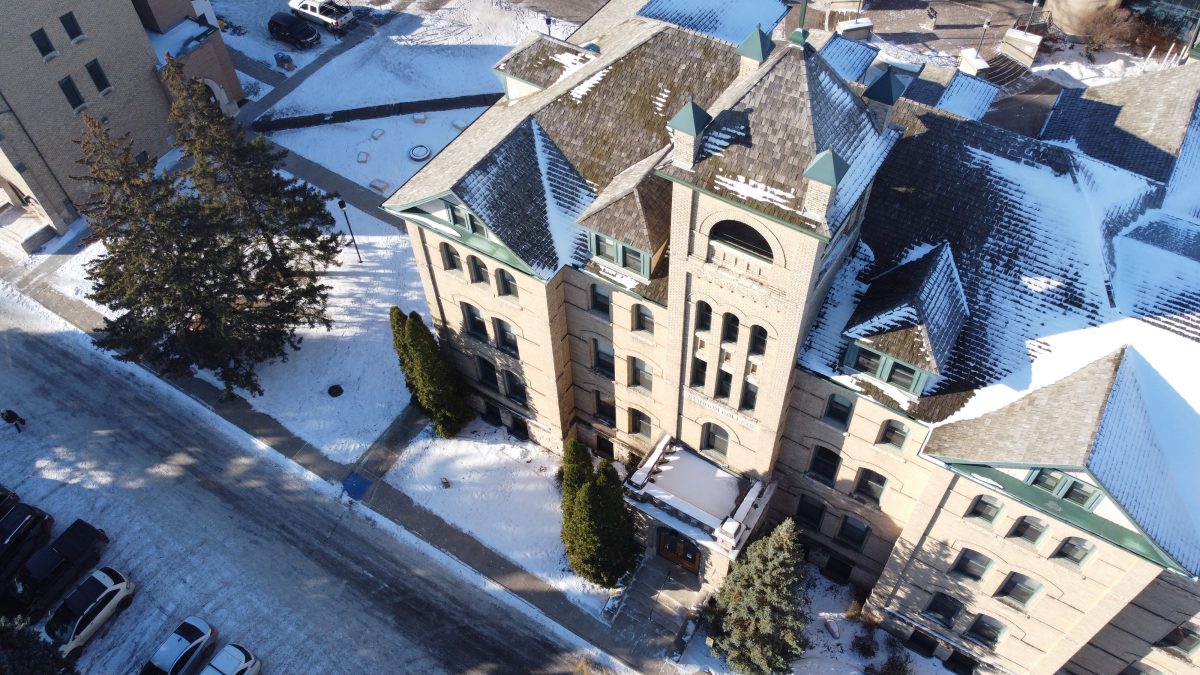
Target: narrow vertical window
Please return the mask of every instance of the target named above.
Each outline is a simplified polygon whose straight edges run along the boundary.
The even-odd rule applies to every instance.
[[[707,368],[707,363],[701,359],[693,358],[691,371],[690,386],[696,388],[701,388],[705,387]]]
[[[592,284],[590,288],[590,309],[607,317],[611,317],[611,294],[608,288],[598,284]]]
[[[594,237],[594,251],[596,256],[609,261],[615,261],[615,249],[613,241],[602,235],[596,234]]]
[[[83,32],[73,12],[68,12],[60,17],[60,21],[68,37],[73,41],[83,36]]]
[[[92,60],[85,66],[98,92],[103,94],[111,90],[111,85],[103,69],[97,60]]]
[[[727,454],[728,448],[728,432],[723,428],[718,425],[711,423],[707,423],[703,425],[701,449],[715,453],[723,456]]]
[[[712,310],[710,305],[705,302],[701,301],[696,304],[696,311],[695,330],[698,332],[711,330]]]
[[[70,76],[59,81],[59,86],[73,111],[78,112],[85,106],[84,100],[75,84]]]
[[[501,269],[496,271],[497,289],[499,296],[510,296],[515,299],[519,296],[516,281],[512,274],[505,270]]]
[[[599,339],[592,339],[593,353],[593,370],[611,380],[615,378],[615,356],[612,345],[606,341]]]
[[[461,259],[456,249],[446,243],[441,243],[441,249],[444,269],[449,270],[457,270],[461,269]]]
[[[32,39],[41,56],[46,59],[57,52],[44,29],[38,29],[31,34]]]
[[[638,275],[643,275],[643,255],[639,250],[626,247],[623,250],[622,259],[623,257],[622,266],[627,270]]]
[[[527,397],[526,387],[522,379],[510,371],[506,370],[503,372],[506,394],[509,399],[523,406],[526,405]]]
[[[464,327],[466,332],[477,338],[485,341],[488,339],[487,328],[480,312],[476,307],[467,303],[463,303],[462,308],[464,319]]]
[[[749,350],[750,355],[761,355],[765,354],[767,342],[767,330],[761,326],[755,325],[751,328]]]
[[[648,415],[639,410],[631,408],[629,412],[630,416],[630,430],[633,434],[647,438],[651,437],[652,429],[652,424]]]
[[[615,426],[616,414],[616,409],[615,404],[611,399],[604,396],[600,391],[595,391],[595,416],[603,423],[608,426]]]
[[[488,283],[488,270],[486,266],[480,259],[475,256],[468,256],[468,265],[470,273],[471,283]]]
[[[497,370],[493,362],[477,355],[476,360],[478,368],[478,382],[487,389],[497,392],[499,388],[497,376]]]
[[[652,334],[654,333],[655,325],[653,315],[649,309],[643,305],[639,304],[634,306],[634,329],[638,331],[643,331]]]
[[[652,371],[649,365],[641,359],[635,357],[630,359],[630,385],[642,388],[648,391],[652,390],[653,380]]]
[[[755,409],[757,402],[757,395],[758,391],[757,386],[750,382],[746,381],[743,386],[739,409],[743,411],[749,412]]]
[[[494,319],[494,326],[497,346],[503,351],[515,357],[519,357],[519,348],[518,341],[511,324],[501,319]]]
[[[718,369],[715,396],[718,399],[728,399],[731,392],[732,378],[732,374],[721,369]]]
[[[739,337],[740,322],[738,317],[730,313],[726,313],[723,317],[722,328],[722,334],[721,341],[724,343],[735,343]]]

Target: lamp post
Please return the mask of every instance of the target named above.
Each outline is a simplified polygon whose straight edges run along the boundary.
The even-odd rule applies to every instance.
[[[338,205],[344,215],[349,233],[357,255],[359,263],[364,263],[356,241],[349,219],[345,201],[341,199],[338,200]]]
[[[986,38],[986,34],[991,25],[991,14],[983,23],[981,35],[979,45],[977,52],[982,59],[982,49],[984,42]]]

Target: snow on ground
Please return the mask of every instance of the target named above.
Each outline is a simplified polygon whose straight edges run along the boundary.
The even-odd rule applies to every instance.
[[[1034,73],[1051,80],[1065,87],[1076,88],[1102,85],[1147,72],[1154,72],[1162,68],[1162,59],[1166,54],[1156,54],[1149,62],[1145,55],[1137,55],[1116,50],[1095,52],[1093,60],[1088,60],[1083,45],[1067,45],[1067,48],[1054,51],[1046,50],[1040,52],[1032,69]]]
[[[543,14],[493,0],[454,0],[447,6],[425,16],[406,15],[393,20],[378,33],[317,71],[272,110],[276,116],[303,114],[383,104],[502,91],[501,84],[491,67],[528,33],[546,30]],[[554,22],[551,33],[563,38],[575,29],[572,24]]]
[[[851,648],[851,643],[861,624],[845,618],[844,613],[854,599],[853,588],[836,583],[823,576],[816,567],[809,565],[805,571],[813,585],[809,593],[809,605],[810,621],[803,633],[812,643],[801,659],[792,664],[795,675],[860,675],[869,664],[881,665],[887,656],[886,643],[888,633],[878,629],[875,634],[877,653],[872,659],[861,656]],[[678,665],[686,672],[730,673],[729,668],[719,656],[714,655],[705,643],[705,632],[699,630],[689,643]],[[910,651],[914,675],[943,675],[947,672],[937,659],[922,657]],[[834,638],[824,626],[828,619],[837,625],[840,638]]]
[[[414,115],[408,115],[319,126],[272,133],[271,140],[363,186],[368,186],[372,181],[381,180],[389,185],[384,194],[389,194],[413,176],[425,163],[412,160],[408,152],[418,143],[427,146],[433,156],[439,152],[460,133],[460,128],[474,121],[485,109],[480,107],[452,111],[428,113],[424,124],[416,124]],[[359,152],[367,152],[367,162],[358,162]],[[382,129],[383,135],[376,140],[371,134]]]
[[[78,253],[73,256],[47,279],[50,286],[69,298],[81,301],[105,317],[112,318],[117,315],[105,306],[87,297],[92,290],[93,284],[87,277],[86,267],[105,252],[105,248],[102,242],[95,242],[86,246]]]
[[[240,71],[235,71],[239,80],[245,96],[248,101],[256,101],[271,91],[272,87]]]
[[[272,38],[267,29],[267,22],[275,12],[288,11],[286,0],[212,0],[213,10],[226,25],[221,37],[226,45],[284,74],[291,73],[275,66],[274,54],[280,52],[287,53],[292,57],[297,70],[310,63],[326,50],[336,44],[339,38],[321,29],[321,43],[312,49],[298,50],[291,45]]]
[[[494,428],[477,419],[466,427],[456,439],[440,439],[428,430],[410,444],[385,479],[417,502],[567,595],[575,604],[598,616],[609,596],[605,590],[578,577],[568,568],[560,535],[561,525],[560,494],[554,478],[562,459],[531,442],[517,441],[502,428]],[[442,478],[449,480],[450,488],[443,488]]]
[[[348,239],[340,257],[341,267],[331,267],[321,281],[331,286],[328,313],[335,323],[329,332],[320,327],[297,330],[304,339],[300,350],[289,353],[287,360],[259,365],[258,372],[264,395],[256,396],[237,390],[255,409],[272,417],[336,462],[354,463],[407,405],[409,397],[393,348],[389,312],[393,304],[406,312],[416,310],[430,319],[408,237],[395,228],[351,206],[346,207],[364,262],[360,264]],[[345,233],[345,219],[333,201],[328,204],[341,232]],[[345,390],[339,398],[330,397],[326,390],[337,383]],[[206,371],[197,375],[217,384],[215,375]]]

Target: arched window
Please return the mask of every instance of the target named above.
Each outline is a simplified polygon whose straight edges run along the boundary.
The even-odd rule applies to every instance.
[[[907,437],[908,430],[907,426],[895,420],[888,420],[884,424],[881,430],[879,443],[891,445],[898,448],[902,447]]]
[[[449,270],[457,270],[461,269],[461,262],[460,257],[456,249],[451,246],[447,243],[442,243],[440,247],[442,253],[444,269]]]
[[[877,472],[867,469],[862,469],[859,474],[854,490],[854,494],[859,497],[875,504],[879,504],[886,485],[886,478]]]
[[[702,300],[696,303],[696,310],[695,331],[706,331],[711,328],[712,314],[712,310],[710,305]]]
[[[740,322],[737,316],[726,312],[723,316],[722,327],[722,334],[721,341],[724,343],[736,342],[738,338],[740,327]]]
[[[1045,522],[1035,517],[1029,516],[1024,516],[1018,520],[1009,536],[1023,539],[1031,543],[1036,543],[1046,531],[1047,527]]]
[[[764,355],[767,343],[767,332],[765,328],[758,325],[754,325],[751,330],[750,336],[749,353],[752,355]]]
[[[650,310],[642,304],[635,304],[633,308],[633,326],[635,331],[643,331],[652,334],[654,333],[654,317]]]
[[[1040,582],[1026,575],[1014,571],[1008,577],[996,595],[1023,607],[1030,602],[1042,587]]]
[[[729,245],[735,248],[765,259],[770,262],[773,258],[771,247],[765,238],[753,227],[740,221],[724,220],[715,225],[710,234],[710,239]]]
[[[1082,564],[1094,549],[1093,545],[1086,540],[1078,537],[1067,537],[1061,544],[1054,557],[1065,559],[1075,564]]]
[[[972,625],[967,631],[966,636],[993,649],[1007,630],[1005,624],[991,617],[980,614],[976,619]]]
[[[1001,503],[996,498],[986,495],[981,495],[976,498],[967,514],[967,517],[977,518],[990,523],[994,521],[999,514],[1001,509]]]
[[[652,432],[652,424],[651,420],[647,414],[634,408],[629,408],[630,426],[630,432],[636,435],[649,438]]]
[[[498,295],[503,296],[511,296],[515,299],[519,296],[516,281],[512,274],[505,270],[501,269],[496,271],[496,280]]]
[[[727,454],[729,438],[726,430],[720,426],[712,423],[705,423],[703,427],[701,449],[715,453],[723,456]]]
[[[815,479],[830,486],[834,485],[840,465],[840,456],[832,450],[818,445],[814,451],[808,474]]]
[[[977,581],[981,580],[993,563],[989,557],[972,549],[964,548],[953,568],[953,572]]]
[[[472,283],[488,283],[488,271],[486,265],[475,256],[468,256],[468,265],[470,273],[470,278]]]
[[[833,394],[829,398],[823,419],[827,423],[840,429],[845,430],[848,426],[852,411],[853,404],[850,400],[837,394]]]

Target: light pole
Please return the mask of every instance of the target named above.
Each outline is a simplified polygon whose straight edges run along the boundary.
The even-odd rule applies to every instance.
[[[345,201],[341,199],[338,200],[338,205],[344,215],[349,233],[357,255],[359,263],[364,263],[356,241],[349,219]]]
[[[991,15],[984,21],[982,27],[982,31],[978,49],[977,48],[977,52],[982,59],[982,49],[986,36],[987,31],[990,27],[991,23]]]

